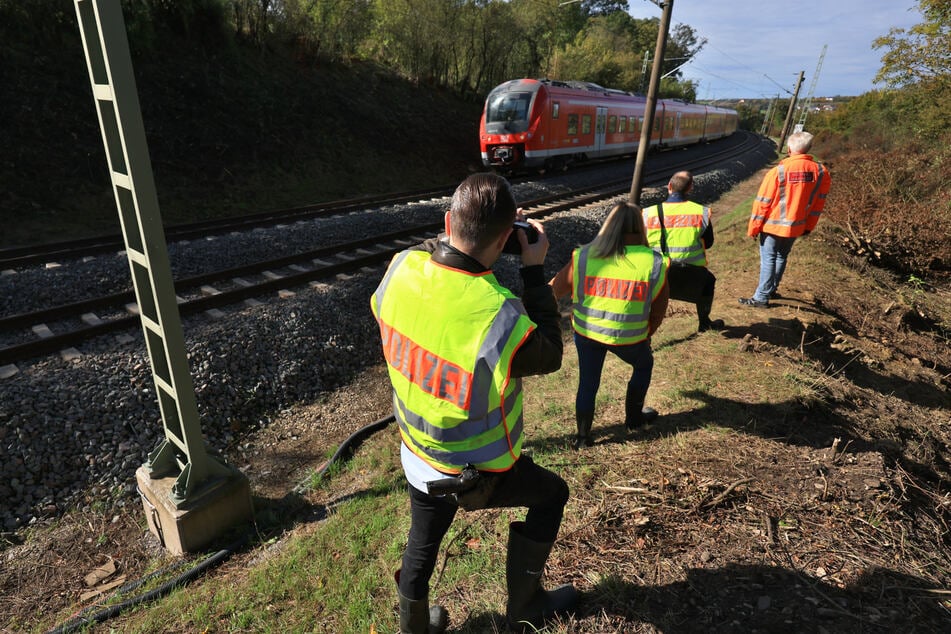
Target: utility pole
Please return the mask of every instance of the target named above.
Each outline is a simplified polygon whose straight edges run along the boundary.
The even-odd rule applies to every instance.
[[[672,10],[673,0],[660,1],[655,3],[662,8],[662,16],[659,26],[649,88],[646,100],[644,118],[629,198],[631,204],[639,205],[641,189],[641,183],[645,160],[649,148],[662,66]]]
[[[773,111],[777,101],[779,97],[778,93],[777,96],[770,101],[763,123],[760,134],[763,136],[767,136],[771,128],[771,119],[773,115]]]
[[[791,99],[780,137],[778,147],[781,152],[788,135],[798,96],[804,77],[804,71],[800,71],[794,92]]]

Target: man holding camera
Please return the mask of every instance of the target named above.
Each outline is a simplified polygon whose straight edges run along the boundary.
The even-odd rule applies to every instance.
[[[428,605],[429,584],[441,542],[460,506],[467,510],[527,506],[526,520],[510,524],[506,572],[508,596],[505,615],[512,629],[540,628],[546,618],[570,609],[578,599],[576,589],[568,584],[547,592],[541,586],[541,575],[559,529],[569,492],[564,479],[522,455],[523,431],[521,377],[553,372],[561,367],[563,348],[557,305],[542,270],[549,243],[540,222],[529,220],[530,231],[512,228],[518,213],[508,181],[496,174],[472,174],[457,188],[445,218],[446,235],[396,255],[370,302],[378,322],[393,393],[395,415],[401,436],[401,462],[409,484],[411,524],[401,569],[396,575],[399,597],[401,633],[441,632],[447,623],[444,609]],[[498,282],[490,269],[506,248],[510,235],[517,237],[522,265],[523,297],[521,301]]]

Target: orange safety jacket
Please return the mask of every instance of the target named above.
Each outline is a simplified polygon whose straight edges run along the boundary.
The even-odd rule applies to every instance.
[[[781,237],[798,237],[813,230],[818,223],[831,183],[831,178],[827,169],[809,154],[795,154],[783,160],[766,174],[754,202],[748,228],[748,236],[756,237],[760,232]]]

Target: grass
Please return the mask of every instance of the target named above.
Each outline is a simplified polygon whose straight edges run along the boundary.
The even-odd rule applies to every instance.
[[[885,332],[856,315],[880,315],[892,287],[860,267],[856,270],[837,250],[838,228],[825,224],[810,239],[797,244],[785,282],[797,299],[759,312],[738,306],[734,301],[754,283],[759,260],[753,241],[744,236],[751,198],[728,209],[714,206],[717,239],[710,265],[719,277],[714,314],[727,320],[725,332],[697,334],[693,306],[675,303],[654,339],[655,368],[647,405],[655,406],[663,416],[653,427],[627,439],[622,424],[628,366],[608,355],[597,402],[594,448],[572,451],[577,360],[569,337],[562,369],[525,380],[526,437],[535,461],[563,475],[573,492],[547,569],[551,584],[571,581],[584,591],[584,611],[578,617],[550,625],[545,632],[674,631],[720,610],[749,630],[789,627],[790,614],[807,619],[817,606],[835,609],[816,621],[794,620],[793,629],[850,631],[868,592],[876,596],[868,604],[896,613],[896,622],[932,623],[924,598],[895,603],[885,587],[941,587],[951,578],[951,560],[930,545],[943,541],[940,493],[917,506],[910,497],[941,478],[944,433],[925,422],[948,412],[924,379],[888,372],[864,359],[880,353],[874,348]],[[350,461],[334,467],[316,483],[312,479],[296,513],[270,509],[270,522],[259,519],[260,539],[215,572],[161,600],[120,615],[107,626],[116,632],[392,632],[397,628],[397,599],[392,574],[399,567],[410,518],[399,460],[399,436],[391,429],[366,440]],[[522,510],[460,511],[440,549],[430,597],[448,608],[455,633],[503,632],[507,523],[524,515]],[[744,600],[772,593],[773,602],[788,609],[772,622],[767,609],[744,614]],[[857,359],[828,345],[837,333],[869,351]],[[870,476],[888,483],[870,497],[862,492]],[[880,364],[893,363],[905,352],[883,347]],[[828,450],[834,439],[842,439],[835,456]],[[880,569],[886,579],[862,579]]]
[[[398,441],[395,433],[384,433],[367,441],[348,464],[332,468],[318,486],[318,493],[343,496],[323,522],[298,527],[274,543],[256,546],[258,563],[235,568],[121,619],[122,631],[387,632],[395,629],[395,594],[392,580],[408,531],[408,506],[398,460]],[[746,404],[730,400],[736,392],[768,393],[770,403],[794,403],[802,396],[800,383],[788,379],[799,372],[786,361],[764,359],[754,355],[737,359],[736,341],[720,339],[713,333],[688,338],[686,333],[695,327],[695,316],[690,312],[665,323],[656,339],[655,377],[649,399],[667,418],[659,436],[632,443],[609,446],[615,460],[599,461],[608,445],[601,445],[594,461],[566,449],[574,430],[573,404],[578,364],[569,343],[563,368],[554,374],[526,380],[526,419],[536,461],[558,470],[576,490],[604,482],[625,485],[632,480],[653,481],[655,476],[635,468],[644,451],[663,454],[671,465],[691,465],[700,445],[738,432],[724,421],[742,421]],[[492,616],[504,609],[505,536],[508,522],[521,516],[521,510],[468,513],[461,511],[444,541],[431,588],[434,599],[448,605],[455,621],[466,618],[459,632],[478,632],[496,626]],[[599,394],[595,430],[603,442],[605,434],[619,433],[629,367],[609,354]],[[593,576],[590,580],[608,600],[622,589],[617,579]],[[587,511],[571,500],[563,531],[575,531]]]

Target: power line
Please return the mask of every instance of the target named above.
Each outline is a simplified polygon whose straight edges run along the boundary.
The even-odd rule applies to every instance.
[[[712,48],[721,54],[747,69],[754,72],[759,72],[758,70],[749,66],[742,61],[726,53],[710,43],[707,38],[707,44]],[[762,75],[777,86],[787,94],[792,94],[790,90],[782,85],[765,73]],[[724,79],[721,76],[720,79]]]

